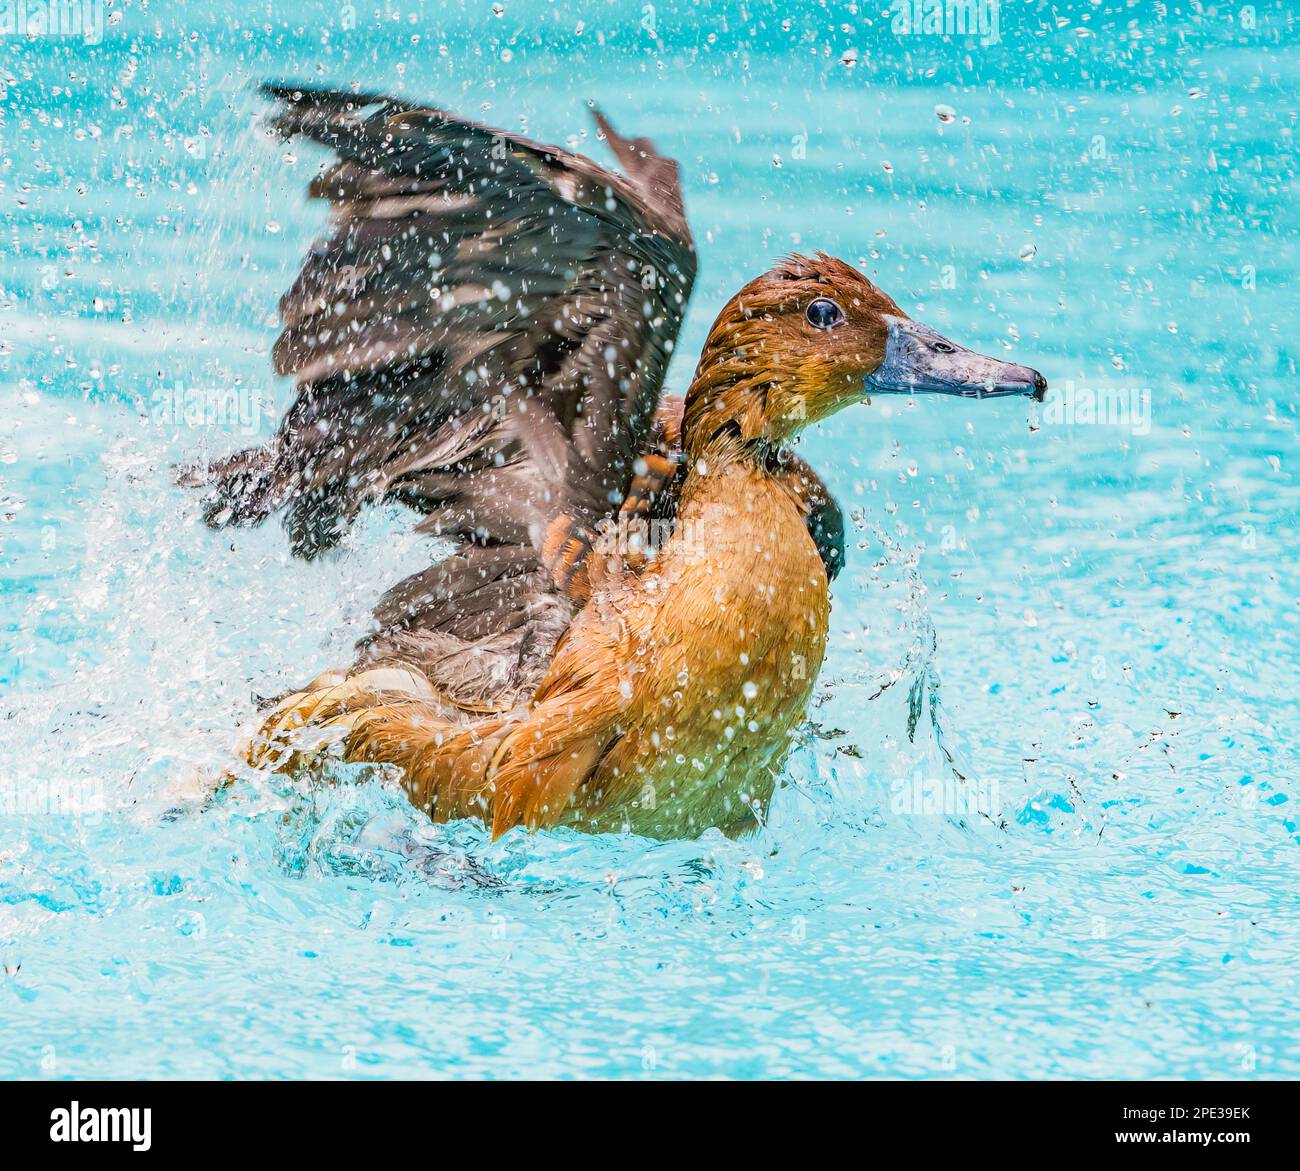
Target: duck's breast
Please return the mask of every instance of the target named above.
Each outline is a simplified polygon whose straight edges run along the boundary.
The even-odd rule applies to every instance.
[[[644,614],[629,613],[628,719],[624,734],[603,761],[596,780],[605,798],[617,792],[623,799],[605,803],[608,820],[658,837],[694,833],[714,825],[735,832],[755,824],[755,808],[764,809],[790,745],[790,733],[803,719],[824,654],[829,617],[829,582],[797,496],[774,477],[748,467],[720,471],[684,502],[673,537],[660,554],[657,570],[642,579]]]

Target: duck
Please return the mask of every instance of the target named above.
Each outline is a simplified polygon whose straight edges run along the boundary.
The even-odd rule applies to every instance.
[[[711,828],[736,838],[760,828],[808,708],[830,635],[831,583],[845,563],[844,516],[823,480],[792,448],[803,429],[877,396],[925,393],[971,398],[1044,397],[1048,383],[1038,371],[971,351],[912,318],[858,269],[825,253],[787,256],[743,286],[718,312],[684,396],[663,386],[698,269],[677,166],[644,138],[624,139],[598,109],[594,123],[618,167],[395,97],[290,85],[266,85],[275,133],[318,143],[331,153],[309,191],[329,204],[332,223],[279,303],[283,327],[272,351],[276,372],[296,379],[297,395],[268,443],[183,469],[181,482],[204,493],[204,520],[214,528],[259,524],[280,513],[293,554],[311,560],[337,545],[365,506],[392,501],[413,510],[438,551],[429,565],[384,592],[353,661],[266,705],[245,732],[227,780],[252,770],[302,775],[333,761],[384,769],[434,822],[477,818],[495,838],[515,828],[634,833],[660,839],[694,837]]]

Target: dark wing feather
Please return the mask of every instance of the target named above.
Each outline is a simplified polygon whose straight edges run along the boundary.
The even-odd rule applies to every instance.
[[[484,691],[480,672],[466,671],[464,696],[512,695],[531,678],[571,611],[540,560],[547,528],[560,515],[591,528],[619,509],[647,434],[694,277],[696,263],[675,166],[643,139],[623,140],[598,113],[598,125],[623,170],[617,175],[580,156],[392,98],[272,85],[265,90],[279,102],[272,125],[285,136],[303,136],[331,148],[337,160],[312,183],[312,194],[331,202],[332,232],[314,246],[280,307],[285,327],[273,350],[276,370],[298,380],[299,394],[268,445],[186,473],[186,482],[209,487],[209,524],[255,524],[282,508],[294,552],[307,558],[337,543],[363,504],[388,498],[427,514],[419,528],[460,542],[458,553],[389,591],[377,610],[380,628],[363,657],[416,659],[428,671],[450,655],[489,660],[502,686]]]

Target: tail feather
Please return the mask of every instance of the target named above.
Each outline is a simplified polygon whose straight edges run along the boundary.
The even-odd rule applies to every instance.
[[[378,668],[344,679],[333,673],[322,676],[312,688],[286,697],[265,715],[256,733],[241,745],[240,755],[249,766],[291,774],[311,766],[323,751],[341,746],[343,760],[354,763],[393,764],[402,768],[402,784],[411,802],[439,822],[472,816],[490,826],[494,839],[518,824],[534,829],[559,823],[617,734],[618,693],[605,687],[561,694],[525,710],[487,716],[465,712],[434,691],[421,674],[404,668]]]
[[[598,673],[571,688],[542,699],[514,729],[500,751],[493,779],[495,794],[491,824],[494,839],[516,825],[537,828],[555,825],[561,820],[617,735],[617,725],[622,706],[619,689],[605,685],[605,681]]]
[[[478,720],[468,728],[430,715],[427,705],[409,703],[373,708],[359,715],[351,725],[343,753],[347,761],[394,764],[402,768],[402,785],[411,803],[425,812],[439,823],[470,816],[489,823],[492,809],[494,765],[503,744],[518,721],[505,716]]]
[[[494,840],[516,825],[524,825],[531,829],[555,824],[561,819],[581,785],[591,773],[605,751],[606,744],[595,740],[586,740],[564,745],[541,756],[531,756],[520,761],[508,760],[495,777],[495,797],[492,810],[491,827]]]

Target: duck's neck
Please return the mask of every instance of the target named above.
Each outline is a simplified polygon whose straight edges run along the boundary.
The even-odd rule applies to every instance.
[[[690,462],[711,457],[715,463],[742,461],[760,462],[795,429],[795,421],[774,417],[775,405],[785,388],[779,376],[766,366],[753,363],[745,350],[722,345],[710,336],[686,397],[682,421],[683,447]]]
[[[746,440],[737,428],[724,426],[692,443],[689,432],[683,445],[687,456],[687,467],[683,493],[696,485],[692,483],[736,465],[759,472],[769,472],[777,450],[764,438]]]

